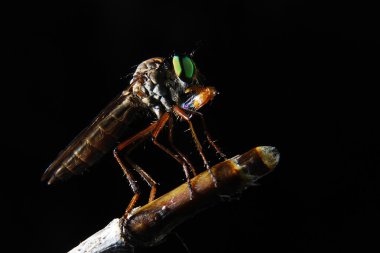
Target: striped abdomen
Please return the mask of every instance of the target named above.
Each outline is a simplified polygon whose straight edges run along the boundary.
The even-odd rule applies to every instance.
[[[95,163],[105,154],[112,150],[121,136],[125,131],[134,116],[139,104],[139,100],[130,93],[126,92],[119,96],[98,115],[89,127],[84,130],[59,154],[57,158],[48,168],[45,172],[42,178],[43,181],[48,181],[49,185],[60,179],[65,179],[74,174],[80,174],[87,168],[91,166]]]

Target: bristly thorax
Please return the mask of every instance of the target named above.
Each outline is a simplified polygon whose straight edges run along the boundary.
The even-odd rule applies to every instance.
[[[151,58],[139,64],[135,72],[131,81],[132,88],[132,93],[135,95],[159,118],[167,111],[171,111],[173,105],[182,103],[185,98],[185,91],[187,87],[187,84],[178,79],[172,69],[166,63],[164,58]]]

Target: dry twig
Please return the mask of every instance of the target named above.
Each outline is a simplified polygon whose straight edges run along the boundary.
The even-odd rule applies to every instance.
[[[244,189],[253,184],[256,180],[274,169],[279,161],[279,154],[276,148],[268,146],[263,146],[254,148],[247,152],[215,165],[211,169],[218,183],[218,187],[215,187],[213,180],[208,171],[202,173],[192,179],[191,183],[194,190],[194,196],[191,200],[187,183],[185,183],[148,204],[144,206],[135,208],[127,218],[114,219],[111,223],[101,230],[84,241],[68,253],[94,253],[117,252],[133,252],[134,246],[152,246],[159,243],[177,226],[200,211],[220,201],[220,196],[230,196],[238,194]]]

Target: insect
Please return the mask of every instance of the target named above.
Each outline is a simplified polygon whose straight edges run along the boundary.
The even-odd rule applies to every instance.
[[[190,118],[194,115],[200,117],[205,135],[209,143],[221,157],[225,158],[219,147],[213,142],[207,130],[203,116],[198,110],[214,98],[217,93],[215,87],[202,86],[199,80],[199,71],[190,55],[174,55],[167,58],[151,58],[138,65],[134,73],[129,86],[102,111],[87,128],[82,131],[58,156],[54,162],[47,168],[42,177],[42,181],[52,184],[57,181],[66,179],[76,174],[80,174],[99,160],[104,155],[113,150],[113,154],[129,182],[134,194],[126,210],[126,214],[130,212],[139,198],[141,192],[131,172],[131,168],[137,172],[150,186],[149,202],[155,198],[157,183],[138,165],[126,156],[122,157],[120,153],[129,150],[147,138],[151,137],[153,143],[177,161],[183,168],[190,191],[191,197],[193,193],[190,182],[190,171],[195,176],[195,170],[188,158],[173,143],[173,118],[178,117],[187,123],[199,154],[202,158],[205,168],[211,171]],[[136,114],[142,111],[149,112],[152,116],[151,125],[124,141],[119,141],[128,129],[128,125],[135,119]],[[171,149],[163,145],[156,139],[166,125],[169,130],[168,138]]]

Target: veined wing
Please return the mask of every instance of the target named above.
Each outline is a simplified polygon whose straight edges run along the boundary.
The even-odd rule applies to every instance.
[[[106,153],[113,149],[121,136],[127,128],[128,124],[132,121],[136,111],[139,109],[140,101],[127,90],[111,102],[93,121],[88,127],[78,134],[70,144],[62,151],[58,155],[55,161],[47,168],[42,177],[42,181],[47,181],[49,185],[60,179],[62,180],[70,177],[74,174],[80,174],[86,169],[91,166],[101,158]]]

